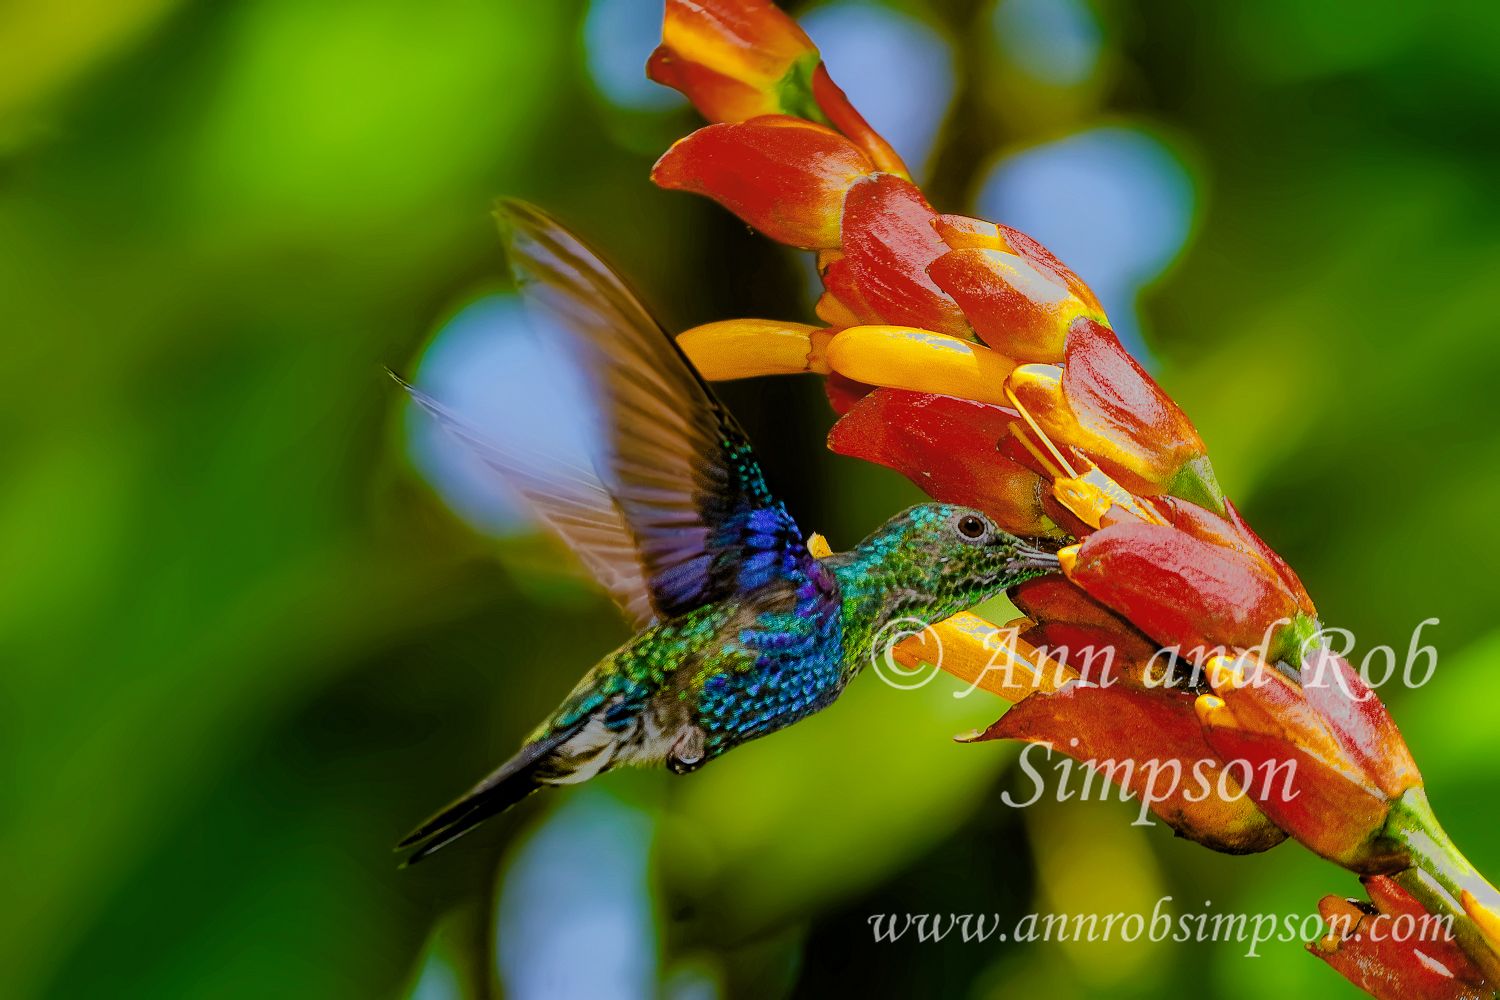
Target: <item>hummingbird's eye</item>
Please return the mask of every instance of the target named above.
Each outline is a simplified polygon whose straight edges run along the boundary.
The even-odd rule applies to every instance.
[[[979,540],[987,534],[989,527],[986,521],[981,517],[973,514],[969,514],[961,517],[957,522],[957,530],[962,537],[971,540]]]

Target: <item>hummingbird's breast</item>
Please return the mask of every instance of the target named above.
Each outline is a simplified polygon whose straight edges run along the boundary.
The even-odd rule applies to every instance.
[[[779,730],[824,708],[838,697],[850,676],[844,665],[840,616],[824,600],[813,600],[795,590],[786,590],[773,599],[756,602],[727,626],[719,652],[705,656],[693,686],[698,689],[694,717],[703,731],[706,755],[710,758],[740,744]]]

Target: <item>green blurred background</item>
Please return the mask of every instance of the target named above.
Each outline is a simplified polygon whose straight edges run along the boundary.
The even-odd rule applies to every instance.
[[[465,479],[381,373],[385,364],[464,394],[542,409],[505,337],[503,267],[487,207],[510,193],[548,205],[612,254],[673,327],[739,315],[809,317],[807,266],[702,200],[655,191],[645,177],[655,155],[697,122],[680,101],[640,79],[661,6],[651,0],[234,0],[82,0],[61,4],[0,2],[0,430],[0,756],[7,766],[0,790],[0,994],[9,997],[603,997],[1300,995],[1354,990],[1291,943],[1246,960],[1243,944],[872,944],[867,917],[888,912],[1137,911],[1168,895],[1179,910],[1306,912],[1354,880],[1291,844],[1254,858],[1225,858],[1129,823],[1135,807],[1115,802],[1007,809],[998,793],[1028,790],[1009,746],[956,746],[948,736],[992,720],[999,702],[954,699],[945,679],[906,693],[867,679],[827,713],[691,777],[625,773],[528,803],[420,868],[398,872],[389,848],[412,824],[494,764],[624,630],[608,604]],[[1443,659],[1421,691],[1385,689],[1451,833],[1490,874],[1500,873],[1500,733],[1482,707],[1500,695],[1500,645],[1491,608],[1500,543],[1480,515],[1500,504],[1500,440],[1492,422],[1500,355],[1495,314],[1500,8],[1466,4],[1029,0],[841,1],[802,8],[838,79],[916,165],[940,208],[987,213],[1040,236],[1083,274],[1202,429],[1228,492],[1301,573],[1328,620],[1400,648],[1424,617]],[[782,380],[728,391],[801,520],[844,547],[914,495],[897,477],[822,452],[829,416],[816,382]]]

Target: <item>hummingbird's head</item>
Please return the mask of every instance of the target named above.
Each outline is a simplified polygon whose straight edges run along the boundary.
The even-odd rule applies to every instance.
[[[927,503],[910,508],[891,518],[852,552],[840,575],[858,574],[866,586],[886,590],[889,599],[883,602],[885,614],[906,614],[934,622],[973,606],[1017,584],[1059,569],[1055,540],[1024,539],[1001,530],[987,514],[972,508],[942,503]]]
[[[977,509],[942,503],[930,503],[912,507],[887,523],[904,542],[914,562],[950,585],[983,593],[979,601],[1027,579],[1060,569],[1055,553],[1057,543],[1044,539],[1027,540],[1001,530],[990,517]]]

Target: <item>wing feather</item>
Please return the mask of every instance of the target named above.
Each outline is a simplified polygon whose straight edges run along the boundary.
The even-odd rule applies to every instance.
[[[817,571],[794,521],[768,487],[744,434],[711,393],[669,334],[662,329],[619,277],[563,227],[531,205],[503,202],[498,213],[515,275],[528,305],[584,372],[604,407],[608,444],[600,473],[637,545],[653,605],[662,617],[672,617],[740,589],[752,589],[779,574],[806,576]]]
[[[519,446],[499,447],[435,399],[408,385],[414,400],[524,496],[539,517],[567,542],[638,627],[780,579],[795,584],[811,582],[817,594],[832,595],[832,578],[807,551],[799,528],[768,487],[745,435],[708,389],[670,335],[660,327],[620,278],[563,227],[532,206],[508,200],[497,212],[519,288],[544,337],[555,339],[570,363],[578,367],[599,403],[604,447],[594,469],[560,468],[557,459],[529,453]]]
[[[634,628],[651,623],[654,613],[635,541],[620,510],[594,471],[514,447],[501,447],[442,403],[392,373],[392,377],[407,390],[414,402],[521,495],[538,518],[560,536],[625,613]]]

